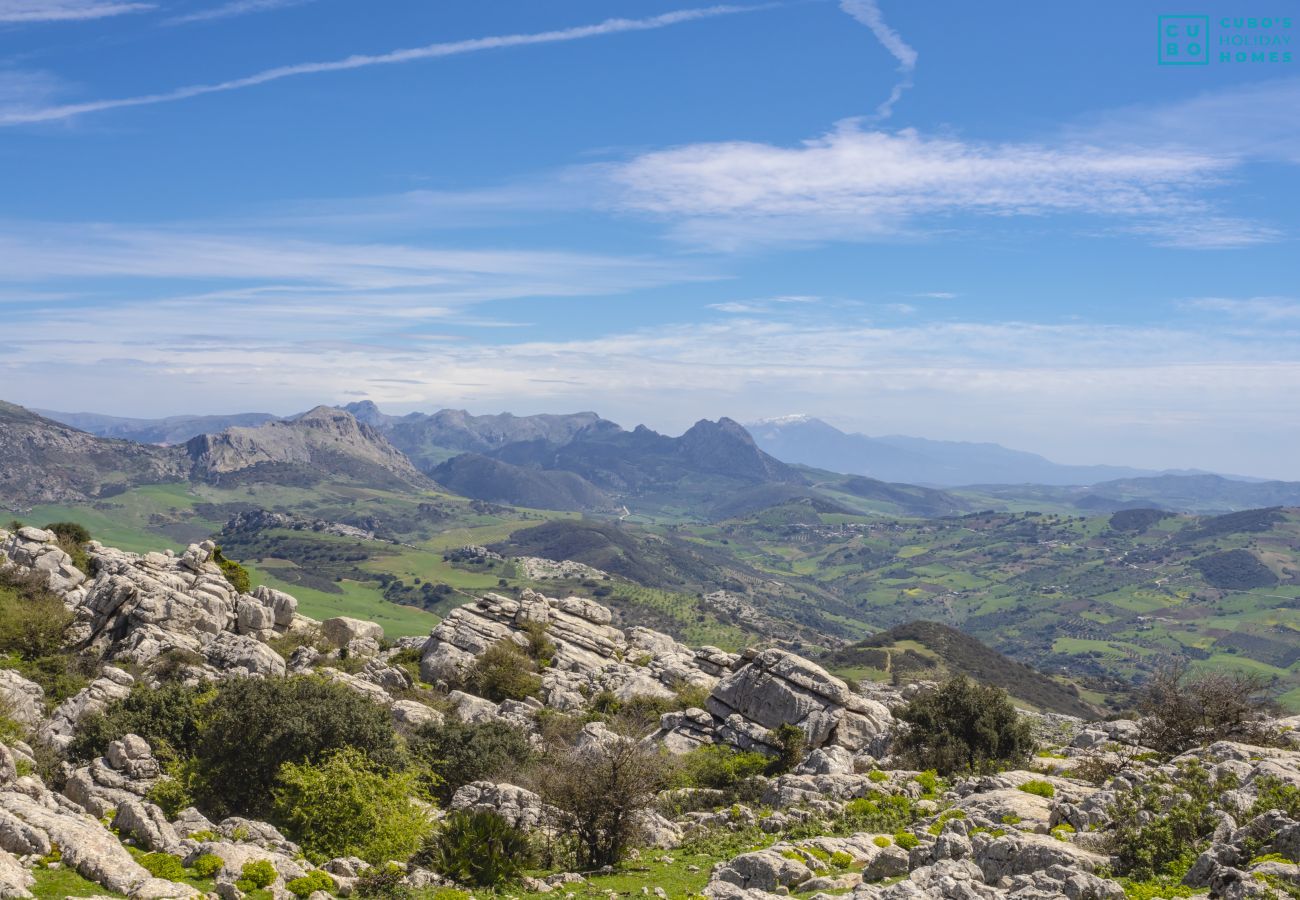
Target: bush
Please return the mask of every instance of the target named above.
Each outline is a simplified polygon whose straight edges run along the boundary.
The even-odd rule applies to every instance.
[[[456,790],[472,781],[487,780],[500,773],[518,771],[533,758],[533,751],[527,735],[518,728],[500,720],[494,720],[470,724],[449,720],[442,724],[430,723],[421,727],[408,743],[408,751],[433,775],[431,792],[445,804],[449,803]]]
[[[137,734],[149,742],[156,756],[165,761],[173,761],[194,755],[198,744],[201,709],[217,695],[215,689],[209,684],[190,687],[175,683],[167,683],[156,689],[138,683],[126,697],[110,704],[100,713],[83,718],[68,751],[71,758],[85,761],[103,755],[112,741],[119,740],[127,734]]]
[[[202,879],[212,878],[225,866],[222,858],[213,854],[205,853],[196,858],[190,869],[196,877]]]
[[[1269,705],[1264,693],[1268,683],[1258,675],[1236,672],[1209,672],[1192,678],[1186,661],[1178,660],[1161,667],[1146,684],[1139,699],[1139,708],[1143,715],[1143,744],[1164,753],[1177,754],[1196,746],[1229,739],[1260,743],[1270,742],[1260,718]]]
[[[371,867],[360,876],[354,886],[353,896],[370,900],[405,900],[413,896],[413,892],[404,884],[405,874],[401,868],[391,864],[380,867]]]
[[[155,852],[141,856],[138,861],[142,867],[155,877],[171,881],[178,881],[188,876],[181,860],[177,857],[167,853]]]
[[[344,686],[314,676],[282,679],[232,679],[222,684],[215,698],[206,705],[196,750],[201,776],[194,792],[202,809],[220,818],[235,813],[255,818],[264,817],[272,807],[272,790],[283,764],[315,762],[344,747],[352,748],[380,766],[393,766],[400,761],[396,740],[386,709]]]
[[[680,761],[680,780],[683,786],[733,791],[744,781],[764,773],[772,760],[762,753],[736,751],[725,745],[713,744],[700,747],[684,755]]]
[[[46,587],[43,573],[21,572],[16,568],[0,569],[0,654],[14,654],[22,660],[29,661],[59,653],[63,648],[64,635],[72,620],[72,615],[65,607],[62,600]]]
[[[433,839],[430,855],[434,868],[459,883],[485,887],[494,887],[516,879],[529,861],[530,849],[526,835],[495,812],[484,810],[470,812],[464,810],[451,813]]]
[[[857,831],[870,832],[888,832],[911,824],[915,817],[912,801],[908,797],[901,795],[873,794],[867,796],[847,801],[840,818],[844,825]]]
[[[1034,779],[1025,782],[1019,786],[1020,791],[1027,793],[1049,799],[1055,797],[1055,788],[1051,783],[1045,780],[1038,779]]]
[[[1026,762],[1035,749],[1029,722],[1020,717],[1004,691],[995,687],[978,685],[959,675],[938,689],[915,697],[898,716],[911,726],[900,740],[900,750],[917,768],[932,769],[943,775],[959,772],[987,772]]]
[[[91,574],[91,566],[86,546],[92,538],[90,532],[82,525],[72,522],[56,522],[45,526],[44,530],[52,532],[56,535],[59,547],[70,556],[74,566],[87,575]]]
[[[512,640],[505,638],[492,645],[476,659],[467,676],[467,685],[474,693],[498,703],[507,699],[522,700],[540,693],[542,681],[537,673],[537,664]]]
[[[273,864],[268,860],[258,860],[245,863],[241,870],[241,876],[236,882],[236,886],[245,892],[256,889],[264,888],[274,883],[278,876]]]
[[[282,766],[274,793],[274,818],[303,848],[308,857],[319,863],[335,857],[357,856],[373,864],[409,857],[420,845],[430,828],[423,812],[410,799],[415,790],[415,776],[411,773],[380,773],[361,751],[349,748],[337,751],[318,764],[289,762]]]
[[[895,843],[901,848],[909,851],[919,845],[920,839],[915,835],[910,832],[899,832],[894,834],[893,838]]]
[[[242,594],[251,592],[252,586],[249,574],[245,568],[237,562],[226,558],[222,553],[221,547],[217,547],[213,552],[212,561],[217,564],[226,579],[236,591]]]
[[[317,891],[332,893],[338,888],[332,876],[320,870],[313,870],[304,876],[290,880],[285,885],[286,889],[296,897],[305,898]]]
[[[778,756],[770,761],[768,768],[768,775],[779,775],[790,771],[799,765],[802,760],[807,741],[806,733],[797,726],[787,723],[783,723],[769,733],[769,741],[778,748]]]
[[[174,820],[181,811],[193,805],[193,799],[182,780],[172,777],[164,777],[157,781],[147,794],[146,799],[160,808],[169,820]]]
[[[1236,787],[1235,779],[1228,775],[1215,780],[1200,763],[1192,762],[1181,767],[1174,777],[1157,774],[1144,784],[1119,794],[1110,809],[1111,818],[1117,823],[1114,834],[1115,856],[1118,873],[1140,882],[1160,877],[1181,878],[1207,843],[1218,822],[1215,806],[1221,794]]]

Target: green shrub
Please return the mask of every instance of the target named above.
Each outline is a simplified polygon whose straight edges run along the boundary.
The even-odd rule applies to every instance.
[[[526,653],[542,668],[549,667],[558,648],[548,635],[548,623],[528,619],[523,625],[523,630],[528,642]]]
[[[526,733],[500,719],[470,724],[449,719],[444,723],[428,723],[417,730],[408,743],[408,751],[431,774],[429,791],[445,804],[449,803],[456,790],[466,784],[523,768],[535,755]]]
[[[155,852],[142,855],[137,861],[154,877],[172,881],[177,881],[186,877],[186,871],[180,858],[167,853]]]
[[[847,869],[852,865],[853,861],[852,855],[844,851],[837,851],[831,855],[830,860],[831,864],[837,868],[842,869]],[[881,846],[888,846],[888,842],[886,844]]]
[[[898,832],[894,834],[894,842],[901,848],[905,850],[910,850],[919,845],[920,839],[915,835],[910,832]]]
[[[461,810],[448,815],[431,843],[430,854],[435,868],[458,883],[486,887],[493,887],[517,879],[530,856],[530,849],[526,835],[493,811],[482,810],[471,812]]]
[[[272,790],[283,764],[319,761],[340,748],[353,748],[380,766],[394,766],[400,761],[395,735],[386,709],[341,684],[312,676],[280,679],[230,679],[221,685],[215,698],[206,704],[196,749],[202,776],[194,791],[200,807],[209,815],[223,817],[234,813],[255,818],[264,817],[272,808]]]
[[[224,862],[221,857],[209,853],[205,853],[196,858],[191,866],[191,870],[196,877],[202,879],[212,878],[224,867]]]
[[[890,779],[887,773],[878,769],[873,769],[868,775],[869,780],[875,783],[882,783]]]
[[[213,552],[212,561],[218,565],[227,581],[240,593],[249,593],[252,589],[251,579],[246,569],[237,562],[226,558],[222,553],[221,547],[217,547]]]
[[[725,745],[713,744],[700,747],[684,755],[680,760],[680,780],[683,787],[696,787],[732,791],[746,780],[762,774],[770,763],[770,758],[761,753],[736,751]]]
[[[278,876],[273,864],[268,860],[258,860],[245,863],[241,870],[241,877],[237,880],[236,885],[246,892],[250,890],[264,888],[274,883]]]
[[[89,760],[104,754],[111,742],[133,732],[149,742],[156,756],[165,761],[173,761],[191,756],[196,752],[199,739],[199,722],[202,708],[216,696],[216,690],[210,683],[191,687],[176,683],[166,683],[155,689],[143,684],[137,684],[125,698],[112,702],[100,713],[87,716],[82,719],[68,753],[75,760]]]
[[[924,797],[933,797],[939,792],[940,781],[937,774],[934,770],[925,770],[912,777],[914,781],[922,787]]]
[[[44,530],[52,532],[56,535],[59,547],[69,555],[74,566],[87,575],[91,574],[91,565],[86,546],[92,538],[90,532],[82,525],[72,522],[56,522],[45,526]]]
[[[769,762],[768,775],[779,775],[790,771],[800,764],[807,744],[807,734],[797,726],[788,723],[784,723],[769,732],[768,741],[778,748],[778,756]]]
[[[406,875],[400,867],[390,864],[379,867],[371,867],[360,876],[354,886],[353,896],[370,900],[405,900],[414,896],[413,892],[402,883]]]
[[[148,793],[146,799],[158,806],[164,813],[169,820],[175,819],[181,811],[193,805],[193,799],[183,782],[175,777],[165,777],[158,780]]]
[[[1174,777],[1158,773],[1146,783],[1119,794],[1109,811],[1116,824],[1113,838],[1117,872],[1142,883],[1162,876],[1179,880],[1207,843],[1218,822],[1214,807],[1223,793],[1236,787],[1235,779],[1228,775],[1215,780],[1201,764],[1193,762],[1182,766]]]
[[[1019,786],[1019,790],[1034,795],[1049,799],[1055,797],[1055,788],[1051,783],[1045,780],[1038,779],[1034,779],[1025,782]]]
[[[31,661],[60,653],[63,648],[64,635],[74,616],[64,606],[62,599],[47,588],[43,573],[24,572],[14,568],[0,569],[0,654],[15,654],[20,660]]]
[[[1168,900],[1195,896],[1194,891],[1189,887],[1182,884],[1177,878],[1164,877],[1141,881],[1137,881],[1127,878],[1118,879],[1124,891],[1126,900]]]
[[[1252,783],[1257,792],[1257,797],[1248,813],[1249,818],[1274,810],[1280,811],[1293,819],[1300,819],[1300,788],[1273,776],[1261,776]]]
[[[841,814],[841,821],[846,825],[858,831],[879,832],[891,831],[910,824],[915,818],[912,801],[908,797],[901,795],[872,794],[864,797],[847,801]]]
[[[338,888],[333,878],[325,872],[318,870],[314,870],[306,875],[286,882],[285,888],[296,897],[305,898],[317,891],[323,891],[331,894]]]
[[[517,644],[506,637],[489,647],[475,661],[467,675],[467,686],[476,694],[498,703],[507,699],[521,700],[540,694],[542,679],[537,673],[537,663]]]
[[[985,772],[1025,762],[1035,749],[1029,722],[1019,716],[1005,691],[995,687],[979,685],[959,675],[938,689],[915,697],[898,716],[911,726],[900,739],[900,751],[919,768],[932,769],[941,774],[960,772]]]
[[[357,856],[373,864],[410,857],[420,845],[430,828],[423,812],[410,801],[416,787],[413,772],[383,773],[359,750],[348,748],[337,751],[318,764],[288,762],[282,766],[274,793],[274,817],[314,861],[321,862],[336,857]]]
[[[874,844],[879,847],[884,848],[891,846],[892,842],[890,838],[880,835],[873,839]]]

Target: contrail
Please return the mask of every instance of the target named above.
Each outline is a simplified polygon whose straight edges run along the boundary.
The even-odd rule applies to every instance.
[[[612,18],[596,24],[537,33],[505,35],[434,44],[376,55],[356,55],[333,61],[296,64],[269,69],[252,75],[219,83],[187,86],[159,93],[31,109],[0,112],[0,127],[60,120],[95,112],[179,101],[199,96],[248,88],[290,77],[356,69],[379,65],[392,65],[503,48],[565,42],[617,33],[652,30],[690,21],[768,9],[771,4],[749,6],[720,5],[677,11],[642,19]]]
[[[916,64],[918,54],[898,33],[886,24],[876,0],[840,0],[840,8],[855,19],[870,28],[877,39],[898,62],[898,70],[902,77],[894,86],[888,99],[877,107],[876,114],[877,119],[885,119],[892,115],[893,106],[901,97],[903,91],[912,86],[912,77]]]

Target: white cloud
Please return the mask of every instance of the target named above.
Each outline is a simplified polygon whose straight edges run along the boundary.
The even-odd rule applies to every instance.
[[[536,33],[503,35],[439,43],[374,55],[360,54],[337,60],[287,65],[262,71],[249,76],[211,84],[193,85],[151,94],[45,107],[37,109],[0,110],[0,127],[61,120],[96,112],[174,102],[210,94],[244,89],[292,77],[352,70],[381,65],[395,65],[497,49],[567,42],[614,34],[658,29],[693,21],[754,11],[765,7],[751,6],[715,5],[707,7],[677,11],[640,19],[612,18],[596,24]]]
[[[1182,304],[1185,308],[1228,315],[1236,318],[1261,322],[1275,322],[1293,320],[1300,320],[1300,300],[1284,297],[1260,297],[1240,299],[1234,298],[1207,297],[1189,300]]]
[[[876,118],[885,119],[892,115],[893,107],[901,97],[904,90],[912,86],[912,75],[916,66],[918,54],[897,32],[886,24],[878,4],[877,0],[840,0],[840,6],[842,10],[869,28],[881,44],[898,61],[898,70],[903,77],[893,88],[888,98],[877,107]]]
[[[218,20],[271,11],[303,5],[316,0],[233,0],[217,6],[178,16],[166,20],[168,24],[182,24]]]
[[[31,23],[91,20],[154,9],[153,3],[121,2],[101,2],[97,0],[0,0],[0,23]]]
[[[864,131],[852,121],[825,135],[792,147],[746,142],[698,144],[650,152],[605,169],[615,208],[668,220],[682,239],[726,247],[771,240],[877,239],[912,233],[957,215],[1010,216],[1081,215],[1117,219],[1136,230],[1148,227],[1159,240],[1200,246],[1237,245],[1271,238],[1269,231],[1227,218],[1210,216],[1201,191],[1222,181],[1234,161],[1182,148],[1117,148],[1075,143],[986,143],[924,136],[911,128],[894,132]]]

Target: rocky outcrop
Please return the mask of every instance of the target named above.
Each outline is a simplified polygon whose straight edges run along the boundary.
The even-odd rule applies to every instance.
[[[125,698],[129,694],[134,681],[134,677],[117,667],[106,666],[97,679],[56,708],[48,721],[42,725],[37,734],[38,738],[63,753],[74,739],[77,723],[88,714],[101,712],[113,701]]]
[[[75,770],[66,783],[63,794],[100,819],[125,803],[142,801],[161,777],[161,767],[153,755],[149,744],[137,735],[130,734],[110,744],[104,757],[93,760],[89,765]]]
[[[479,781],[463,786],[457,790],[450,804],[450,809],[475,811],[484,810],[495,812],[511,824],[524,829],[535,829],[549,826],[555,821],[554,812],[544,804],[539,796],[531,791],[510,784]]]
[[[16,672],[8,669],[0,669],[0,712],[21,724],[30,728],[39,725],[44,717],[44,690],[37,684],[24,678]]]
[[[71,556],[59,546],[57,536],[52,532],[28,526],[20,528],[12,534],[0,530],[0,567],[10,564],[29,569],[44,576],[49,587],[58,593],[69,596],[67,602],[72,606],[85,594],[79,590],[87,579],[87,575],[75,566]]]
[[[459,683],[475,657],[500,640],[510,640],[527,647],[530,622],[542,627],[555,648],[551,664],[542,673],[542,695],[547,706],[564,710],[584,708],[588,697],[606,690],[625,700],[636,695],[669,697],[685,685],[708,689],[716,682],[716,673],[734,658],[710,647],[702,655],[660,633],[637,627],[625,632],[612,626],[610,610],[590,600],[577,597],[551,598],[526,590],[518,600],[490,594],[474,603],[455,609],[433,632],[422,650],[421,673],[425,681]]]

